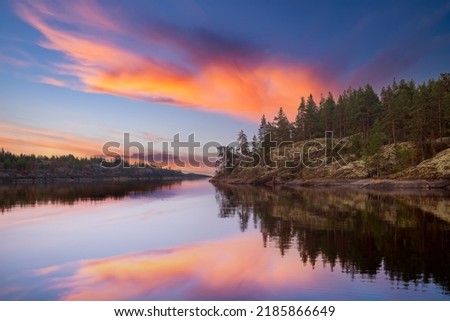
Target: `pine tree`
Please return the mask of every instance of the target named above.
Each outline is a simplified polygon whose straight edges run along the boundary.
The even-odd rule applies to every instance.
[[[301,97],[301,101],[299,106],[297,110],[298,110],[295,120],[292,127],[293,127],[293,137],[294,141],[299,141],[304,140],[306,139],[305,128],[306,107],[306,103],[304,97]]]
[[[373,155],[378,152],[383,144],[383,131],[381,121],[377,119],[370,130],[368,142],[366,144],[364,150],[364,155],[369,156]]]
[[[281,106],[277,115],[274,119],[274,126],[273,124],[274,130],[274,138],[277,142],[278,144],[284,142],[291,141],[291,125]]]
[[[251,155],[253,159],[253,165],[255,166],[259,164],[261,159],[260,158],[261,151],[260,150],[260,144],[256,135],[254,135],[252,139],[251,146]]]
[[[320,121],[322,129],[322,130],[327,131],[333,131],[334,129],[333,119],[336,107],[336,104],[332,95],[330,91],[326,99],[322,97],[320,104],[319,113]]]
[[[306,135],[308,139],[309,139],[313,138],[316,134],[320,134],[318,114],[318,109],[317,105],[314,100],[312,95],[309,95],[309,96],[306,103],[305,126]]]
[[[250,149],[247,137],[247,136],[242,129],[238,134],[238,152],[243,155],[247,157],[250,153]]]
[[[357,91],[358,95],[359,95],[358,100],[358,123],[360,124],[358,130],[366,141],[368,140],[369,136],[370,129],[375,120],[380,114],[380,103],[379,99],[377,95],[371,86],[368,83],[364,88]]]
[[[260,125],[258,131],[258,138],[259,142],[261,142],[263,141],[265,136],[267,132],[267,123],[264,113],[261,118]]]
[[[413,101],[412,112],[413,122],[412,122],[414,130],[411,131],[411,138],[415,143],[420,153],[421,159],[424,160],[427,156],[427,133],[428,127],[426,123],[427,121],[426,115],[429,98],[429,88],[424,84],[418,86],[416,91],[414,92]]]
[[[252,142],[251,141],[252,153],[253,153],[257,152],[259,143],[258,144],[258,139],[256,135],[253,135]]]
[[[396,143],[396,122],[394,114],[395,114],[393,105],[394,91],[390,85],[385,88],[383,86],[381,93],[381,97],[383,112],[383,126],[388,129],[389,135],[389,143]]]

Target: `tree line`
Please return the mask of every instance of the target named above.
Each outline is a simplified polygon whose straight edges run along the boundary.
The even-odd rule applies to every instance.
[[[201,177],[201,175],[189,174],[184,174],[179,170],[174,170],[158,167],[154,164],[140,163],[131,164],[125,160],[117,165],[118,159],[114,162],[98,156],[86,157],[75,157],[74,155],[50,156],[52,157],[31,154],[31,155],[22,154],[18,155],[0,148],[0,182],[18,179],[36,179],[40,180],[89,178],[96,179],[119,177],[146,179],[181,177]]]
[[[412,80],[408,81],[402,80],[398,82],[394,79],[391,84],[382,88],[379,96],[370,84],[356,89],[350,87],[342,92],[336,100],[330,91],[327,96],[321,96],[318,104],[311,93],[308,97],[301,97],[296,117],[290,122],[281,106],[277,114],[270,123],[263,114],[258,131],[250,142],[247,135],[241,130],[238,135],[237,146],[224,146],[219,149],[219,159],[218,166],[234,166],[230,162],[238,163],[247,156],[268,158],[271,148],[281,145],[285,142],[298,142],[323,137],[326,131],[332,131],[335,138],[352,137],[352,142],[362,154],[369,156],[375,154],[383,145],[399,143],[409,141],[414,143],[417,151],[417,161],[425,160],[433,156],[443,148],[443,138],[450,136],[450,73],[442,73],[437,80],[433,79],[418,85]]]

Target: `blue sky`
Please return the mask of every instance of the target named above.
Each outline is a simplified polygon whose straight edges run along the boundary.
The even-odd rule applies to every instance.
[[[371,83],[376,90],[396,79],[412,79],[420,83],[450,70],[450,5],[448,1],[296,1],[135,1],[131,2],[83,0],[78,2],[66,1],[5,1],[0,3],[0,91],[1,95],[0,122],[0,146],[18,153],[91,155],[101,153],[101,143],[111,140],[120,140],[123,132],[130,132],[132,138],[142,141],[167,139],[180,132],[182,137],[194,132],[200,141],[214,140],[224,144],[233,140],[241,128],[251,136],[256,130],[260,117],[264,112],[270,120],[281,105],[290,118],[294,117],[301,96],[313,94],[317,101],[321,93],[332,92],[336,97],[343,89]]]

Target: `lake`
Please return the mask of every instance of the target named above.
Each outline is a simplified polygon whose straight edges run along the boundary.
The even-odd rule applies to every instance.
[[[246,186],[213,185],[205,179],[179,182],[149,183],[109,183],[0,186],[0,300],[450,300],[450,191],[366,191],[339,189],[293,189]]]

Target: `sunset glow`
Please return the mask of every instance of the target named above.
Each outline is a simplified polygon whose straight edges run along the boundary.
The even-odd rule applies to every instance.
[[[0,122],[0,146],[6,150],[20,154],[25,150],[31,150],[37,155],[49,156],[54,155],[72,154],[76,156],[83,157],[97,155],[101,149],[103,142],[101,141],[86,137],[84,138],[78,135],[73,135],[59,131],[52,131],[40,128],[25,128]]]
[[[300,62],[292,61],[283,61],[270,57],[261,57],[251,50],[236,53],[232,43],[218,37],[212,41],[222,41],[223,51],[208,50],[208,43],[194,43],[192,36],[177,29],[164,29],[159,26],[149,26],[147,30],[135,30],[128,24],[118,25],[107,15],[107,11],[91,11],[88,6],[78,6],[66,1],[63,6],[49,7],[41,3],[31,3],[16,5],[18,15],[42,33],[44,39],[39,42],[40,46],[63,53],[65,60],[54,65],[58,74],[75,76],[80,83],[80,90],[106,93],[191,108],[196,108],[255,119],[264,113],[270,113],[278,106],[284,106],[290,116],[294,116],[298,106],[299,97],[313,93],[317,97],[325,88],[332,90],[332,84],[314,74],[312,68]],[[71,86],[56,78],[44,77],[41,82],[58,86]],[[152,48],[161,48],[174,53],[173,62],[165,56],[153,52]],[[120,44],[127,38],[131,39],[129,47],[140,48],[133,50]],[[97,32],[103,33],[101,40],[93,35]],[[102,22],[96,29],[92,30],[98,21]]]
[[[0,287],[0,320],[59,320],[67,315],[70,320],[99,320],[122,317],[236,318],[323,317],[365,316],[343,301],[396,301],[404,301],[404,308],[393,311],[378,309],[372,318],[405,317],[405,311],[417,318],[415,303],[450,299],[450,218],[446,211],[450,204],[450,53],[450,0],[381,1],[205,0],[0,0]],[[444,305],[434,310],[420,308],[428,318],[445,315]]]
[[[0,147],[16,153],[58,155],[70,153],[81,156],[100,155],[103,143],[120,138],[126,131],[136,135],[145,131],[156,137],[171,137],[179,132],[187,136],[194,131],[203,145],[211,139],[225,145],[233,141],[241,128],[251,137],[257,130],[258,123],[263,113],[270,122],[282,106],[290,121],[295,119],[301,98],[312,94],[316,103],[331,91],[336,101],[341,91],[371,83],[377,92],[394,79],[415,79],[418,83],[437,76],[448,63],[448,4],[400,6],[396,4],[344,6],[333,2],[326,4],[266,1],[257,5],[235,1],[220,3],[199,0],[186,2],[144,1],[131,5],[121,2],[97,0],[67,1],[17,0],[3,3],[0,8],[4,27],[1,32],[0,68],[2,97],[0,112],[1,127],[9,126],[0,134]],[[24,130],[38,130],[35,135]]]

